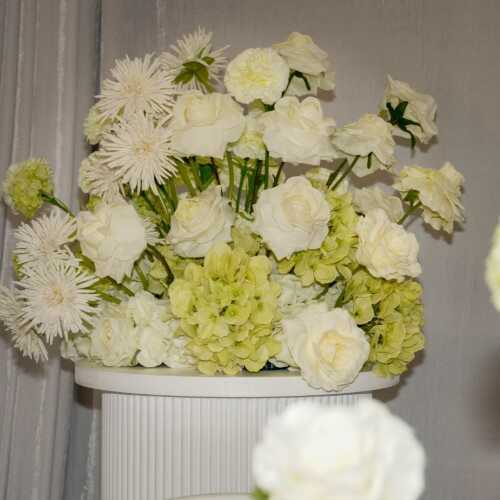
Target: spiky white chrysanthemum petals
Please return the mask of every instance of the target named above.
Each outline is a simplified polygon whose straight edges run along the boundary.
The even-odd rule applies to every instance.
[[[43,215],[37,219],[33,220],[31,224],[22,223],[15,231],[16,245],[14,252],[19,264],[23,265],[32,263],[43,264],[56,260],[72,261],[74,265],[76,260],[66,246],[76,239],[76,219],[73,217],[54,208],[49,215]]]
[[[23,356],[31,358],[34,362],[44,361],[48,359],[47,351],[43,341],[36,333],[33,329],[21,326],[20,315],[22,309],[20,300],[16,296],[14,291],[0,285],[0,319],[5,325],[7,332],[11,334],[14,347],[20,351]]]
[[[114,130],[115,134],[107,134],[101,142],[102,150],[100,154],[103,162],[110,168],[115,170],[122,184],[128,184],[134,192],[151,189],[154,193],[158,192],[157,185],[176,174],[174,153],[171,147],[171,140],[172,134],[169,128],[155,125],[152,120],[147,119],[142,113],[118,124]]]
[[[117,60],[115,67],[111,70],[112,78],[104,80],[101,93],[97,104],[97,108],[103,117],[113,120],[123,116],[127,117],[134,114],[147,114],[169,116],[174,102],[175,88],[172,80],[160,66],[159,60],[148,54],[143,59],[137,58],[131,60],[128,56],[121,60]]]
[[[111,168],[101,160],[98,151],[90,155],[81,162],[79,173],[79,185],[82,192],[101,198],[105,201],[111,203],[118,201],[122,199],[121,186],[119,176],[116,170]]]
[[[145,233],[146,241],[148,245],[156,245],[162,243],[163,240],[160,238],[159,234],[155,225],[150,219],[144,218],[143,220],[145,229]]]
[[[198,28],[195,32],[183,36],[181,39],[177,40],[177,44],[169,46],[173,52],[164,52],[159,58],[161,66],[172,78],[174,82],[183,90],[209,90],[212,82],[220,83],[222,72],[228,59],[223,55],[228,46],[215,50],[212,49],[212,33],[206,31],[202,28]]]
[[[42,335],[51,343],[55,337],[62,337],[66,339],[70,333],[86,332],[95,308],[90,304],[98,300],[98,295],[90,288],[98,279],[64,262],[57,262],[46,265],[28,266],[23,279],[18,282],[19,289],[18,296],[23,302],[22,311],[20,315],[21,324],[27,328],[33,328]]]

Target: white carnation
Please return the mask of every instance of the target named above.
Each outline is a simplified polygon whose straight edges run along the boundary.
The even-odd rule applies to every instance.
[[[365,217],[361,217],[356,228],[359,240],[356,258],[360,264],[364,265],[373,276],[400,282],[407,276],[416,277],[421,274],[421,267],[417,260],[419,247],[416,237],[411,233],[407,232],[401,225],[391,222],[386,213],[383,209],[377,208],[368,212]]]
[[[329,311],[326,303],[313,303],[301,309],[296,315],[288,317],[282,320],[283,333],[281,337],[283,348],[277,359],[290,365],[300,368],[302,376],[312,387],[322,389],[327,391],[340,390],[354,381],[368,358],[370,347],[364,333],[356,324],[354,320],[346,310],[338,308]]]
[[[275,103],[281,96],[287,85],[289,76],[289,67],[285,61],[273,48],[252,48],[244,51],[229,63],[227,67],[224,82],[229,93],[234,96],[236,100],[244,104],[249,104],[258,98],[268,105]]]
[[[392,222],[398,222],[403,216],[404,212],[402,202],[400,198],[396,196],[388,195],[376,186],[371,187],[359,189],[355,189],[353,193],[353,202],[357,210],[364,214],[365,214],[374,209],[379,208],[383,209]]]
[[[228,144],[237,141],[243,132],[245,124],[242,108],[229,95],[217,93],[205,94],[195,93],[182,94],[174,105],[172,127],[173,132],[172,139],[172,148],[182,155],[189,156],[209,156],[222,159]]]
[[[231,241],[231,227],[234,221],[235,215],[228,203],[227,199],[222,197],[220,187],[213,186],[195,197],[181,199],[171,220],[171,228],[166,240],[173,246],[175,252],[182,257],[203,257],[215,243]]]
[[[261,194],[254,208],[255,216],[254,231],[262,237],[264,241],[273,252],[278,260],[289,257],[296,251],[319,248],[328,232],[328,224],[330,216],[330,208],[323,192],[313,188],[310,182],[304,177],[291,177],[285,183],[273,188],[264,190]]]
[[[395,144],[391,131],[391,126],[381,118],[373,114],[365,114],[356,122],[347,125],[336,130],[332,140],[333,144],[337,151],[338,155],[347,157],[350,161],[359,156],[353,169],[353,173],[361,177],[374,172],[379,169],[389,169],[395,162],[395,158],[394,154]]]
[[[424,481],[425,454],[413,431],[405,422],[394,416],[378,401],[365,400],[352,407],[331,407],[308,404],[298,404],[287,409],[284,414],[272,418],[264,432],[264,437],[254,451],[253,468],[257,486],[269,495],[269,500],[302,500],[306,499],[355,500],[417,500],[423,491]]]
[[[323,112],[319,100],[313,97],[308,97],[301,102],[295,97],[284,97],[277,102],[273,111],[264,114],[261,119],[264,127],[264,141],[269,151],[271,156],[280,158],[284,161],[296,164],[302,163],[312,165],[319,165],[322,160],[332,160],[336,155],[330,139],[334,129],[335,123],[333,119],[323,117]]]

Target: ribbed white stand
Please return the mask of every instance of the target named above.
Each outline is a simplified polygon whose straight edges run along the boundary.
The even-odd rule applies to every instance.
[[[87,363],[78,363],[75,370],[77,384],[102,390],[102,500],[164,500],[174,497],[225,492],[242,493],[252,491],[251,469],[252,451],[269,417],[278,413],[292,403],[308,400],[328,405],[350,405],[361,398],[371,398],[371,391],[394,385],[398,380],[381,379],[370,373],[362,373],[345,393],[330,394],[312,389],[296,374],[284,371],[233,377],[205,377],[189,371],[162,369],[115,369],[98,367]]]

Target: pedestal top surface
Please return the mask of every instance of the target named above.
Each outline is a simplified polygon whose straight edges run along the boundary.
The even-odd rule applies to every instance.
[[[115,368],[106,367],[87,361],[80,361],[75,364],[75,380],[79,385],[107,392],[115,392],[129,394],[182,397],[243,398],[313,396],[344,394],[365,393],[390,387],[399,383],[399,377],[389,378],[382,378],[371,372],[362,372],[352,384],[340,391],[328,392],[310,387],[298,372],[285,370],[263,371],[255,374],[246,372],[233,376],[222,375],[206,376],[192,369],[150,368],[127,367]]]

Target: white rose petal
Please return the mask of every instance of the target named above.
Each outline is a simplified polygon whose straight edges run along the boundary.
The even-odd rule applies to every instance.
[[[93,211],[81,211],[77,217],[77,238],[80,243],[83,254],[94,262],[96,275],[100,277],[108,276],[120,283],[126,275],[130,275],[134,263],[140,256],[147,245],[147,233],[145,223],[137,213],[134,207],[124,202],[119,202],[108,204],[104,202],[100,202]]]
[[[417,260],[419,247],[416,237],[411,233],[407,232],[401,225],[391,222],[384,210],[378,208],[368,212],[365,217],[360,218],[356,229],[359,239],[358,248],[356,258],[360,264],[364,265],[373,276],[401,282],[405,276],[416,277],[421,274],[421,267]]]
[[[313,387],[329,391],[340,390],[353,382],[368,358],[370,347],[364,333],[356,324],[354,320],[346,310],[338,308],[329,311],[327,305],[323,302],[311,304],[303,308],[296,315],[282,320],[283,333],[281,339],[284,351],[276,358],[281,361],[290,362],[289,354],[294,362],[289,365],[299,367],[303,378]]]
[[[257,159],[264,160],[266,148],[263,139],[263,126],[259,119],[264,114],[260,111],[251,111],[245,118],[245,129],[239,140],[230,146],[234,154],[242,158]]]
[[[245,124],[242,108],[229,95],[217,93],[206,94],[196,93],[189,93],[180,96],[174,106],[172,126],[173,133],[172,138],[172,148],[182,155],[191,156],[211,156],[222,160],[228,143],[237,141],[243,131]]]
[[[240,54],[228,64],[226,71],[224,82],[229,93],[234,96],[236,100],[244,104],[249,104],[254,100],[259,99],[270,105],[276,102],[281,96],[287,85],[289,76],[289,67],[285,60],[272,48],[250,48]]]
[[[263,191],[254,207],[255,219],[253,228],[256,233],[260,235],[275,255],[278,260],[289,257],[296,251],[319,248],[327,234],[330,215],[330,208],[323,192],[312,187],[311,183],[304,177],[291,177],[284,184]]]
[[[420,93],[411,88],[407,83],[393,79],[388,74],[388,80],[381,106],[381,110],[387,110],[387,105],[388,101],[395,109],[400,102],[408,102],[404,115],[404,118],[417,122],[420,126],[412,125],[406,126],[422,143],[427,144],[433,136],[437,135],[438,129],[435,121],[437,106],[433,97],[429,95]],[[393,133],[398,136],[407,138],[409,135],[396,126],[393,129]]]
[[[337,151],[338,156],[345,156],[352,162],[355,156],[359,156],[353,171],[354,174],[361,177],[374,172],[379,169],[389,169],[395,162],[395,158],[394,154],[395,144],[391,131],[391,126],[381,118],[373,114],[365,114],[358,121],[337,129],[332,140],[333,144]]]
[[[357,500],[417,500],[423,491],[424,483],[425,454],[413,431],[405,422],[394,416],[379,402],[363,400],[354,407],[329,407],[303,403],[290,407],[282,415],[272,418],[264,432],[263,438],[254,451],[253,468],[257,486],[268,494],[270,500],[302,500],[306,499]]]
[[[235,215],[228,203],[228,199],[222,198],[220,186],[213,186],[195,197],[181,199],[171,220],[171,228],[166,240],[172,244],[175,252],[182,257],[203,257],[215,243],[231,241],[231,227],[234,221]]]
[[[374,209],[379,208],[384,210],[392,222],[398,222],[402,217],[404,213],[402,202],[400,198],[396,196],[389,195],[383,192],[379,187],[375,186],[370,188],[355,189],[353,193],[353,202],[357,210],[364,214],[365,214]]]
[[[324,118],[322,109],[319,100],[313,97],[308,97],[301,102],[295,97],[284,97],[276,103],[274,111],[266,113],[261,118],[264,129],[264,142],[272,156],[294,164],[302,163],[312,165],[319,165],[321,160],[332,160],[335,156],[335,152],[330,139],[334,129],[335,123],[333,119]]]

